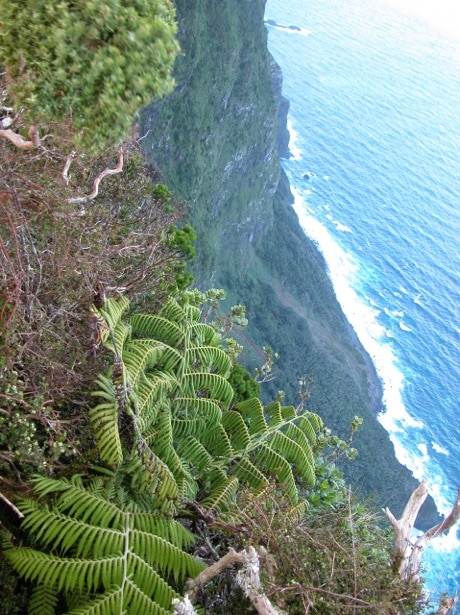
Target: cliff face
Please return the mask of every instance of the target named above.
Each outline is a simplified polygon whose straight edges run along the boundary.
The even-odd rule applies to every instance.
[[[203,229],[195,265],[196,279],[221,281],[222,255],[225,250],[225,259],[234,251],[245,255],[250,244],[256,241],[273,221],[271,202],[277,186],[280,171],[277,159],[275,104],[270,88],[270,60],[266,50],[266,34],[263,22],[264,1],[258,0],[241,0],[222,3],[217,0],[199,0],[191,5],[183,0],[176,2],[180,23],[180,35],[183,55],[177,63],[176,76],[177,90],[164,104],[149,110],[143,115],[142,132],[151,131],[145,139],[147,152],[160,167],[174,189],[192,205],[191,217],[197,229]]]
[[[355,415],[364,417],[364,425],[354,444],[359,450],[359,458],[345,467],[346,476],[366,494],[375,493],[378,504],[390,505],[397,515],[416,483],[407,470],[396,461],[392,444],[375,416],[380,408],[380,385],[372,365],[345,319],[336,299],[321,256],[302,231],[292,207],[288,181],[279,164],[279,155],[288,156],[288,135],[286,125],[288,103],[281,96],[282,75],[267,51],[267,39],[263,21],[265,0],[196,0],[176,0],[182,50],[176,69],[177,88],[170,97],[146,109],[141,119],[141,131],[147,156],[160,167],[168,184],[190,204],[190,221],[199,235],[194,273],[197,285],[224,287],[229,297],[228,306],[238,302],[246,305],[250,324],[247,333],[247,366],[261,365],[261,346],[270,344],[282,357],[277,366],[278,378],[264,389],[267,400],[280,389],[286,391],[286,403],[297,404],[297,378],[311,376],[312,384],[308,409],[319,413],[329,427],[344,439],[348,438],[350,425]]]

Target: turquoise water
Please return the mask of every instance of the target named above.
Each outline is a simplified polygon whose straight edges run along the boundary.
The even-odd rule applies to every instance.
[[[460,307],[460,40],[413,13],[404,12],[389,0],[288,0],[267,0],[266,17],[281,26],[295,25],[301,31],[269,25],[269,48],[284,72],[284,94],[290,101],[291,158],[283,162],[296,198],[295,208],[306,234],[317,242],[326,259],[338,299],[366,349],[371,353],[384,387],[385,413],[379,418],[392,437],[398,457],[418,478],[426,480],[442,514],[449,513],[459,483]],[[425,554],[427,587],[435,593],[460,590],[460,541],[456,529],[434,541]]]

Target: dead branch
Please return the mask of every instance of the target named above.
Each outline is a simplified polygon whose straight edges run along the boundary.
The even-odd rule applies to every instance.
[[[247,551],[237,552],[231,548],[227,554],[187,583],[188,592],[183,600],[174,601],[174,615],[192,615],[196,613],[191,603],[196,600],[199,591],[213,578],[222,573],[225,569],[234,564],[242,564],[243,568],[236,575],[237,582],[251,602],[259,615],[282,615],[280,611],[273,606],[261,588],[259,569],[260,569],[260,562],[264,560],[267,554],[266,550],[262,546],[257,553],[255,548],[250,546]]]
[[[393,569],[401,579],[410,582],[418,581],[422,554],[429,541],[437,535],[447,531],[460,519],[460,487],[458,491],[456,501],[449,515],[442,521],[420,536],[413,543],[411,537],[417,515],[428,494],[426,482],[422,482],[409,499],[401,517],[398,521],[387,507],[384,511],[395,531],[395,539],[393,549]]]
[[[437,615],[448,615],[449,612],[453,609],[454,609],[458,601],[458,596],[452,597],[446,597],[444,596],[441,600],[437,613]]]
[[[75,150],[72,150],[67,157],[65,165],[63,170],[61,174],[66,183],[68,184],[70,180],[70,177],[68,176],[68,172],[70,168],[71,163],[76,154]]]
[[[25,518],[24,517],[23,513],[5,496],[1,493],[0,494],[0,500],[2,500],[8,507],[12,509],[15,514],[21,519]]]
[[[86,196],[70,198],[68,200],[69,203],[85,203],[94,199],[97,197],[99,189],[99,185],[103,178],[108,175],[112,175],[120,173],[123,169],[123,153],[120,149],[118,156],[118,161],[117,165],[114,169],[106,168],[94,179],[92,192]],[[65,170],[67,166],[67,161],[64,168]],[[63,171],[64,180],[66,178]],[[68,156],[69,165],[70,167],[70,161]],[[67,174],[68,169],[67,167],[66,174]]]
[[[24,139],[20,134],[16,133],[9,128],[5,129],[0,129],[0,136],[5,138],[11,141],[14,145],[20,149],[34,149],[38,147],[40,143],[38,128],[36,125],[31,125],[28,131],[29,140]]]
[[[259,572],[260,568],[260,560],[266,553],[265,549],[260,548],[258,554],[254,548],[250,546],[247,552],[243,550],[243,569],[237,573],[237,581],[240,586],[253,605],[259,615],[279,615],[282,613],[273,606],[261,587],[260,576]]]

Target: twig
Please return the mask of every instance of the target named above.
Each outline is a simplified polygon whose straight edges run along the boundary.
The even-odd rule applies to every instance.
[[[123,169],[123,153],[124,152],[120,151],[118,157],[118,162],[117,166],[113,169],[106,168],[94,179],[92,192],[86,196],[70,198],[68,200],[69,203],[85,203],[94,199],[97,197],[99,189],[99,185],[103,178],[108,175],[112,175],[120,173]]]
[[[34,149],[38,147],[40,143],[38,128],[36,125],[31,125],[28,132],[29,140],[24,139],[20,134],[16,133],[12,130],[10,128],[6,129],[0,129],[0,136],[5,138],[11,141],[14,145],[20,149]]]
[[[75,150],[72,150],[67,157],[65,165],[63,170],[61,174],[66,183],[68,184],[70,180],[70,177],[68,176],[68,172],[72,161],[76,154]]]
[[[24,518],[24,516],[18,508],[5,496],[1,493],[0,494],[0,500],[1,500],[7,504],[16,514],[20,519]]]
[[[242,564],[243,568],[237,574],[237,581],[240,586],[253,605],[259,615],[281,615],[281,612],[273,606],[261,587],[259,570],[261,561],[267,556],[266,550],[262,546],[257,553],[253,546],[249,546],[249,548],[239,553],[231,548],[228,553],[212,565],[207,568],[194,579],[187,583],[188,591],[184,599],[180,601],[175,601],[175,615],[190,613],[194,613],[191,603],[195,601],[198,593],[211,579],[220,574],[227,568],[234,564]]]

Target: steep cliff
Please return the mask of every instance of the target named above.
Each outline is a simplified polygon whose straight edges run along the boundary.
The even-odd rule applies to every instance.
[[[303,233],[291,205],[292,199],[287,179],[280,166],[279,157],[287,155],[288,137],[286,122],[288,103],[281,96],[282,75],[267,50],[267,38],[263,20],[265,0],[198,0],[192,4],[186,0],[176,0],[182,53],[176,68],[176,89],[170,97],[146,109],[140,120],[146,154],[160,167],[168,184],[191,205],[189,218],[199,235],[194,272],[197,285],[223,287],[227,291],[230,304],[245,303],[250,324],[246,333],[248,366],[260,364],[261,346],[270,345],[282,356],[277,366],[278,378],[264,389],[267,398],[283,388],[287,402],[296,404],[298,376],[311,377],[312,385],[308,408],[322,415],[327,425],[346,440],[354,415],[362,416],[365,424],[354,442],[359,452],[358,459],[344,467],[348,479],[365,494],[374,494],[378,504],[391,505],[397,515],[416,483],[408,471],[397,462],[391,442],[376,418],[381,402],[380,384],[372,364],[345,319],[335,296],[321,255]]]

